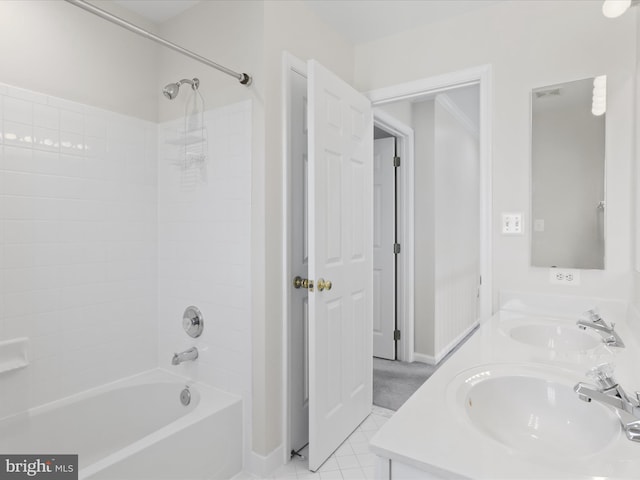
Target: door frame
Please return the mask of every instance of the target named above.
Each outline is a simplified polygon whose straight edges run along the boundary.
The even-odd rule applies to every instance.
[[[401,165],[399,169],[399,190],[396,222],[398,226],[398,243],[402,246],[397,262],[398,267],[396,281],[397,328],[401,333],[400,339],[396,345],[396,356],[398,360],[408,362],[414,361],[414,261],[414,181],[414,133],[413,129],[382,110],[377,110],[373,104],[374,125],[392,134],[396,139],[397,156],[401,157]]]
[[[480,160],[480,273],[482,280],[480,291],[478,318],[481,322],[492,315],[492,187],[491,183],[492,151],[492,69],[490,63],[479,66],[369,91],[366,95],[371,101],[374,109],[374,123],[381,112],[376,112],[377,106],[404,100],[418,100],[456,88],[477,84],[479,88],[480,106],[479,144]],[[413,340],[413,310],[414,300],[413,279],[413,222],[414,218],[413,173],[414,164],[413,154],[407,157],[408,169],[400,169],[401,187],[410,189],[411,195],[406,189],[400,196],[406,211],[408,225],[403,225],[402,231],[407,233],[410,243],[407,249],[412,258],[410,264],[406,265],[404,281],[408,287],[404,293],[403,303],[411,315],[408,319],[411,328],[410,361],[413,360],[414,349]],[[404,258],[405,262],[409,262],[409,258]]]
[[[290,396],[291,392],[290,350],[289,345],[290,338],[291,298],[289,285],[292,278],[292,270],[289,245],[292,232],[292,228],[290,220],[292,216],[292,192],[290,187],[292,164],[292,154],[290,146],[290,134],[292,127],[290,112],[291,106],[290,100],[292,88],[291,75],[295,73],[307,77],[307,67],[306,63],[288,52],[284,51],[282,57],[282,127],[283,169],[283,239],[282,243],[283,275],[285,282],[282,300],[283,319],[282,332],[282,351],[283,399],[282,404],[283,459],[283,463],[288,463],[292,449],[291,440]]]
[[[413,234],[414,230],[413,173],[414,169],[413,146],[413,131],[409,132],[382,111],[375,112],[375,107],[402,100],[417,99],[462,86],[478,84],[480,92],[480,126],[479,130],[480,174],[480,271],[483,286],[480,290],[479,314],[480,322],[490,317],[492,309],[492,255],[491,244],[492,214],[491,165],[492,143],[492,75],[491,64],[476,67],[373,90],[364,94],[371,100],[374,111],[374,124],[387,129],[395,129],[400,140],[399,153],[406,158],[406,168],[400,168],[401,203],[402,240],[406,245],[406,255],[401,255],[402,294],[398,294],[399,327],[404,329],[398,351],[399,358],[405,361],[413,361],[414,349],[414,318],[413,259],[414,255]],[[289,255],[290,223],[292,194],[289,184],[291,180],[291,153],[289,143],[289,133],[291,129],[291,119],[289,114],[291,85],[290,77],[291,71],[307,77],[306,63],[284,50],[282,57],[282,87],[281,91],[283,167],[282,171],[283,191],[282,216],[283,220],[282,265],[285,285],[289,285],[292,273]],[[283,315],[282,322],[282,423],[283,440],[282,459],[285,464],[289,461],[291,449],[289,407],[290,386],[289,357],[290,289],[284,286],[281,299]]]

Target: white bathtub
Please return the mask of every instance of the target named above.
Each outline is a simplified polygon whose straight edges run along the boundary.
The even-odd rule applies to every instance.
[[[191,403],[185,407],[180,400],[180,394],[188,381],[163,370],[153,370],[128,379],[84,392],[0,421],[0,452],[8,454],[79,454],[79,479],[94,480],[149,480],[172,479],[178,480],[229,479],[242,470],[242,407],[240,398],[199,383],[190,384]]]

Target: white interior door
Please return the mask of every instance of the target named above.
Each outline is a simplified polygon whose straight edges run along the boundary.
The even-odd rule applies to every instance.
[[[369,100],[314,60],[308,62],[309,187],[308,192],[309,278],[314,284],[309,294],[309,469],[315,472],[370,412],[372,403],[372,333],[373,250],[372,246],[373,214],[373,168],[372,164],[373,128],[372,112]],[[323,280],[331,282],[331,289],[321,289]]]
[[[392,360],[396,358],[394,334],[396,324],[395,313],[395,256],[394,252],[395,234],[395,169],[393,162],[395,155],[395,141],[393,137],[374,140],[374,218],[373,251],[374,255],[373,296],[374,301],[373,322],[373,356]]]

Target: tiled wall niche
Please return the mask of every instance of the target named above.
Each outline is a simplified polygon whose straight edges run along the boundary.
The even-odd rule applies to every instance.
[[[27,368],[0,375],[0,416],[43,403],[156,366],[157,320],[157,126],[153,123],[5,85],[0,86],[0,340],[29,336],[30,364]]]

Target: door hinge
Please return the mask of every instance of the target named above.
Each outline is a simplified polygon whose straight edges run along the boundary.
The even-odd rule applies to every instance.
[[[396,167],[400,167],[401,163],[401,158],[396,156],[397,157],[393,157],[393,166]]]
[[[394,335],[394,341],[397,341],[401,339],[401,331],[396,329],[394,332],[393,337]]]
[[[401,245],[398,243],[394,243],[393,248],[393,253],[395,254],[399,254],[401,251]]]

